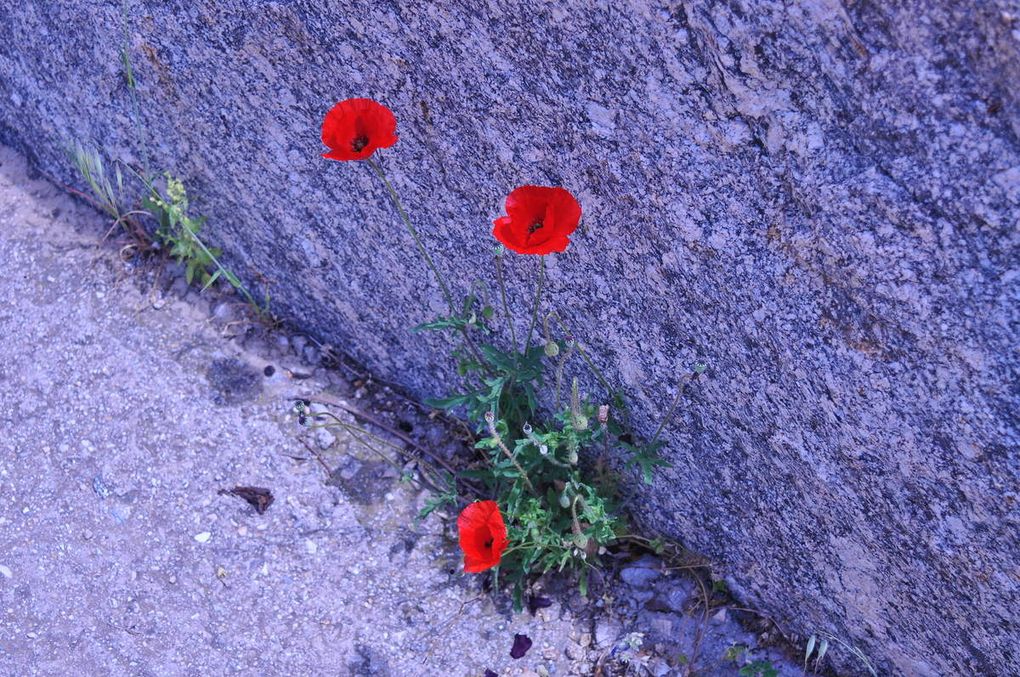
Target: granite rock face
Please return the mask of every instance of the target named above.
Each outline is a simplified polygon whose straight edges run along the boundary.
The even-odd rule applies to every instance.
[[[442,267],[463,293],[476,277],[490,280],[491,224],[507,191],[524,182],[570,187],[585,207],[584,225],[569,250],[549,261],[550,299],[609,375],[631,394],[641,429],[650,432],[689,365],[703,359],[710,371],[692,388],[667,436],[669,467],[649,489],[630,479],[647,523],[715,559],[737,592],[770,612],[791,634],[825,630],[860,648],[883,674],[1017,674],[1020,539],[1017,513],[1020,223],[1020,7],[1007,0],[840,2],[836,0],[600,3],[491,0],[485,3],[210,0],[128,2],[128,48],[134,64],[142,128],[136,125],[119,57],[124,33],[120,2],[28,0],[0,7],[0,136],[57,179],[80,187],[63,150],[74,138],[97,144],[118,161],[149,164],[184,177],[229,263],[248,280],[269,279],[276,310],[420,394],[434,394],[449,375],[445,343],[405,330],[443,310],[442,300],[368,167],[322,160],[320,118],[337,98],[371,95],[396,110],[401,140],[383,160]],[[509,272],[522,330],[535,259],[513,258]],[[863,667],[834,647],[844,672],[856,675]]]

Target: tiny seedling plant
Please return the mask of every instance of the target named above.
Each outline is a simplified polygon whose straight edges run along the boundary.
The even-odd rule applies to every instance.
[[[200,234],[206,221],[205,217],[192,214],[188,194],[182,181],[168,172],[164,172],[162,189],[156,182],[127,166],[128,173],[132,175],[144,186],[145,192],[139,209],[126,210],[121,205],[121,196],[124,192],[124,172],[116,165],[112,180],[100,153],[77,142],[71,149],[73,162],[92,193],[90,201],[114,219],[110,232],[121,226],[134,240],[132,247],[139,253],[162,251],[184,267],[184,275],[188,284],[200,285],[203,291],[222,279],[226,280],[235,291],[243,297],[257,318],[270,324],[275,323],[269,308],[270,299],[268,293],[260,303],[239,278],[220,261],[220,248],[207,245]],[[142,218],[156,225],[151,231],[143,225]]]
[[[699,364],[683,377],[676,396],[651,440],[640,444],[631,428],[624,395],[613,387],[555,310],[542,315],[546,256],[566,249],[580,220],[581,208],[575,197],[562,187],[520,186],[506,200],[507,215],[494,220],[493,236],[499,241],[492,262],[502,307],[498,310],[472,293],[457,301],[374,153],[397,143],[395,116],[388,108],[370,99],[348,99],[337,104],[326,116],[321,134],[330,160],[363,162],[382,182],[419,255],[432,272],[446,302],[447,312],[414,328],[415,332],[448,332],[458,343],[453,355],[461,386],[447,396],[427,401],[430,406],[464,416],[477,434],[478,461],[446,480],[442,491],[433,494],[422,513],[422,518],[438,508],[467,505],[458,521],[466,571],[492,570],[497,584],[509,584],[516,608],[521,609],[524,590],[537,576],[554,570],[576,573],[582,594],[587,594],[588,575],[611,544],[631,537],[612,483],[601,470],[614,450],[621,450],[649,484],[657,467],[668,465],[660,454],[662,430],[675,411],[686,384],[705,369]],[[519,338],[507,300],[503,261],[508,251],[537,259],[535,289],[527,332]],[[577,355],[605,390],[605,401],[594,401],[582,393],[576,376],[565,387],[565,373]],[[499,513],[471,510],[475,507],[495,501]],[[506,321],[506,333],[497,332],[500,315]],[[473,518],[472,512],[486,512],[484,517]]]
[[[162,188],[150,172],[147,131],[140,114],[135,73],[130,56],[128,2],[121,2],[123,33],[123,43],[120,51],[122,72],[129,96],[142,164],[141,171],[125,165],[127,172],[138,180],[144,188],[140,209],[127,210],[121,207],[125,187],[124,174],[119,163],[115,163],[113,173],[109,172],[99,152],[76,141],[70,149],[71,159],[92,195],[77,192],[115,220],[106,236],[121,226],[133,240],[131,247],[137,253],[164,252],[183,266],[187,283],[200,285],[203,291],[222,278],[246,301],[252,312],[258,319],[270,325],[278,323],[269,310],[270,298],[267,290],[260,303],[238,276],[220,261],[221,251],[205,242],[200,234],[207,219],[191,214],[189,197],[182,180],[168,172],[163,173]],[[155,221],[155,228],[147,228],[143,218]]]

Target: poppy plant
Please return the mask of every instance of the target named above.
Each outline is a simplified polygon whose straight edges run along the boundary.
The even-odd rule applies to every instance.
[[[351,98],[338,103],[326,114],[322,126],[322,142],[329,148],[329,152],[321,154],[326,158],[340,161],[363,160],[369,158],[377,149],[391,147],[397,142],[396,127],[396,118],[389,108],[371,99],[363,98]]]
[[[469,505],[460,513],[457,522],[460,546],[464,553],[464,570],[468,573],[478,573],[497,566],[508,544],[507,530],[503,518],[495,501],[490,500],[476,502]]]
[[[506,247],[517,253],[542,255],[564,251],[569,243],[569,237],[577,228],[581,215],[581,206],[573,195],[564,188],[526,185],[517,188],[508,195],[505,202],[506,215],[494,220],[493,236]]]

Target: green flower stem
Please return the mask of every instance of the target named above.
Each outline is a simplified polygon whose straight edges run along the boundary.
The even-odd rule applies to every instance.
[[[312,430],[323,428],[337,427],[342,429],[358,442],[380,457],[384,461],[403,475],[404,467],[365,439],[368,438],[385,447],[391,448],[399,454],[405,453],[405,448],[395,445],[380,437],[358,426],[346,422],[330,412],[309,413],[313,417],[330,417],[334,422],[308,425],[308,429]],[[422,471],[419,478],[411,478],[421,487],[427,488],[438,494],[443,491]],[[424,466],[419,466],[420,471]]]
[[[396,191],[387,177],[381,165],[371,158],[365,160],[383,182],[388,191],[391,201],[415,243],[421,255],[432,271],[440,285],[444,297],[452,314],[456,313],[452,295],[444,279],[424,245],[417,231],[408,216]]]
[[[572,521],[572,532],[576,535],[580,535],[583,533],[579,523],[576,507],[577,502],[582,497],[575,495],[570,504],[570,509]]]
[[[575,339],[575,346],[578,352],[596,378],[607,392],[607,394],[611,394],[613,389],[608,380],[603,373],[594,363],[580,342]],[[552,311],[546,316],[555,319],[560,328],[563,333],[569,336],[574,335],[565,324],[557,311]]]
[[[380,164],[370,157],[366,161],[384,184],[389,194],[391,201],[394,206],[416,245],[420,254],[435,276],[441,288],[442,293],[448,305],[450,314],[456,316],[456,310],[451,293],[444,278],[425,247],[416,229],[413,225],[395,189],[389,180]],[[470,337],[466,327],[461,327],[461,331],[468,349],[477,362],[482,365],[486,372],[491,374],[491,368],[479,352]]]
[[[485,418],[490,436],[495,440],[499,448],[519,473],[526,486],[534,495],[539,496],[526,471],[506,445],[495,426],[495,415],[491,412],[487,412]]]
[[[678,387],[678,391],[669,409],[662,419],[651,440],[650,445],[654,445],[657,441],[662,431],[667,423],[672,417],[679,404],[681,398],[688,383],[692,380],[697,377],[697,372],[692,372],[683,377]]]
[[[496,257],[496,275],[500,290],[503,308],[503,312],[507,322],[512,342],[511,345],[516,349],[517,341],[513,318],[510,313],[507,298],[503,269],[503,263],[504,253],[502,249]]]
[[[539,261],[539,268],[537,278],[534,305],[526,341],[522,349],[522,354],[526,354],[531,342],[534,330],[536,325],[541,299],[545,274],[545,260],[544,256],[540,256]]]
[[[558,410],[560,406],[561,392],[564,369],[567,361],[572,355],[577,343],[575,340],[569,340],[566,345],[566,349],[560,355],[555,368],[555,408]]]

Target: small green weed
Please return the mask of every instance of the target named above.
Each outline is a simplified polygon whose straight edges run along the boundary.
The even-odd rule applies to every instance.
[[[877,672],[864,652],[858,648],[840,639],[831,633],[820,631],[810,637],[806,646],[804,658],[804,673],[807,672],[809,663],[813,657],[813,670],[817,672],[830,647],[831,641],[845,649],[854,656],[873,677],[877,677]]]
[[[141,200],[142,209],[128,210],[123,208],[124,178],[120,165],[116,165],[112,178],[100,153],[77,142],[71,147],[71,156],[76,168],[91,191],[90,202],[114,219],[110,232],[120,226],[134,239],[138,251],[161,249],[185,267],[185,276],[188,284],[199,283],[203,291],[221,278],[225,279],[248,303],[260,320],[272,321],[268,292],[263,302],[259,303],[237,276],[220,262],[220,250],[205,243],[199,235],[206,221],[205,217],[191,215],[188,196],[183,182],[166,171],[164,191],[129,167],[129,171],[144,185],[147,193]],[[156,224],[153,236],[142,226],[139,217],[152,218]]]
[[[184,266],[187,284],[199,283],[203,291],[223,277],[243,297],[261,321],[276,323],[269,310],[270,298],[267,291],[261,304],[235,274],[220,262],[221,250],[207,245],[199,235],[207,219],[191,215],[188,196],[183,182],[168,172],[164,173],[165,190],[160,191],[150,173],[146,129],[141,117],[137,96],[137,80],[130,56],[129,41],[129,18],[127,1],[123,0],[121,7],[122,13],[123,41],[120,53],[121,65],[129,95],[142,163],[142,172],[126,167],[143,184],[146,195],[142,198],[140,210],[127,210],[121,207],[124,191],[124,175],[119,164],[115,165],[112,177],[106,169],[102,156],[95,150],[76,141],[71,148],[72,160],[91,191],[91,202],[115,220],[107,235],[119,226],[124,228],[133,239],[138,250],[162,249]],[[139,216],[151,217],[156,223],[154,237],[140,224]]]
[[[261,305],[238,277],[220,262],[221,251],[217,248],[206,245],[199,235],[206,221],[205,217],[192,216],[189,212],[190,205],[186,190],[182,182],[167,172],[165,176],[166,188],[164,194],[150,183],[150,194],[142,199],[142,205],[157,223],[156,239],[166,247],[170,256],[185,266],[185,277],[188,284],[200,283],[203,291],[221,278],[226,279],[237,292],[242,295],[259,317],[269,317],[269,297]]]
[[[779,672],[770,661],[760,659],[752,662],[740,668],[737,674],[741,677],[778,677]]]

